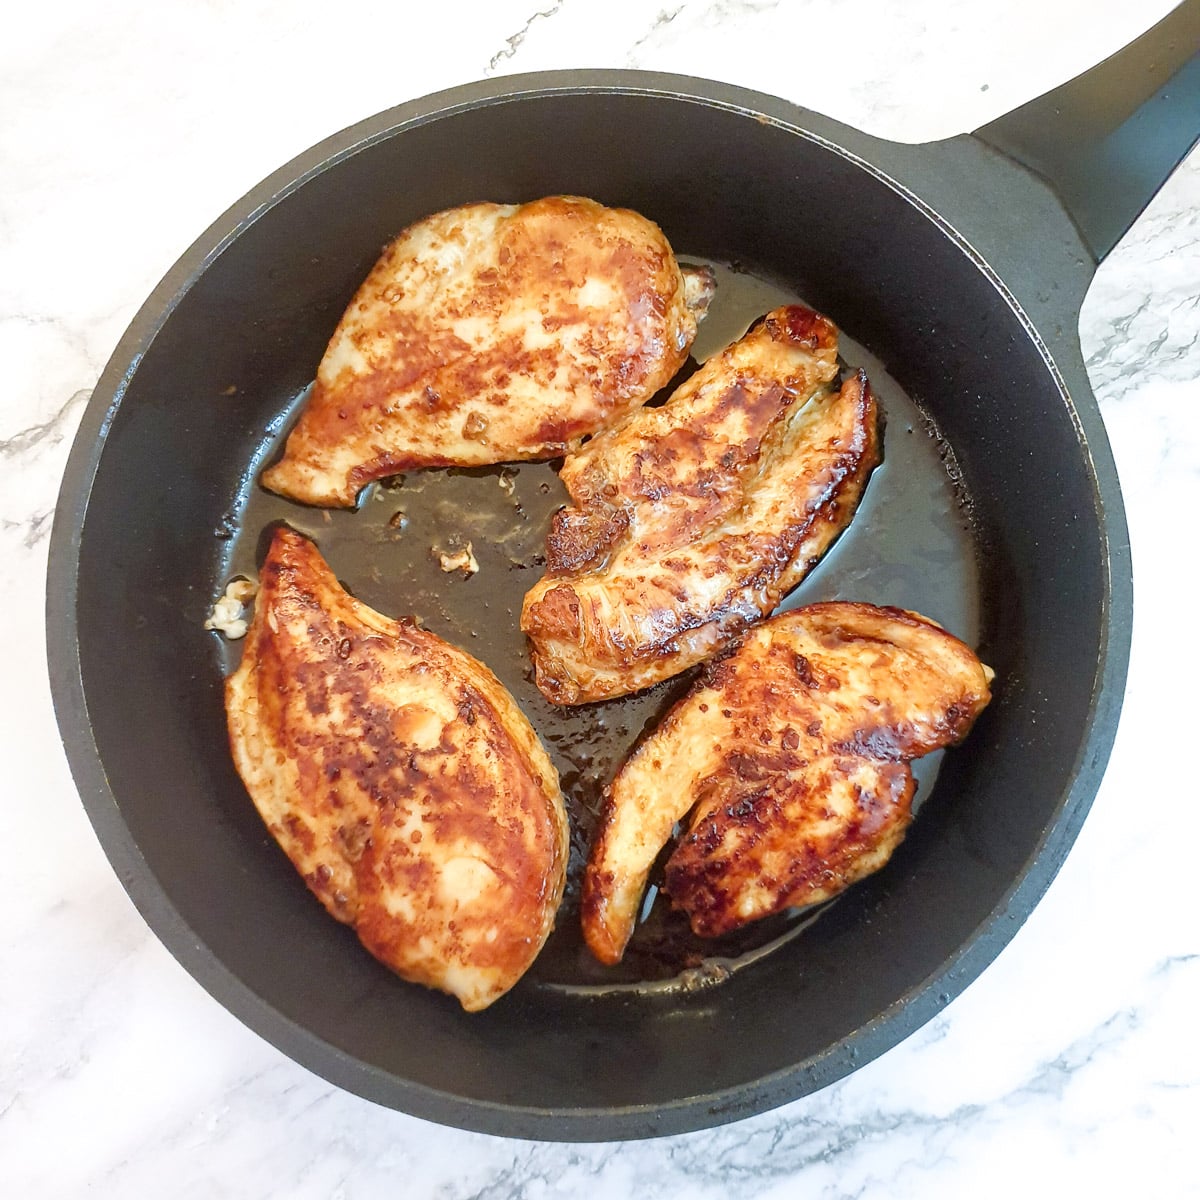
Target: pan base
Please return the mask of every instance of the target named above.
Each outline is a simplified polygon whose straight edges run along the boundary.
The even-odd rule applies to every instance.
[[[548,522],[567,497],[552,463],[524,463],[490,468],[415,472],[386,481],[366,491],[357,511],[319,510],[295,504],[258,487],[257,474],[275,455],[306,393],[299,394],[280,415],[248,471],[221,540],[211,595],[214,602],[234,575],[255,578],[273,525],[281,521],[314,539],[341,582],[362,601],[390,616],[408,616],[484,661],[509,689],[538,732],[560,774],[571,821],[571,846],[566,895],[554,931],[522,986],[590,996],[614,991],[691,992],[714,985],[800,936],[829,906],[771,917],[720,939],[699,939],[653,888],[623,962],[614,968],[597,964],[583,945],[577,913],[580,881],[603,790],[643,731],[654,726],[690,683],[694,671],[631,697],[570,709],[553,707],[536,690],[519,616],[523,594],[541,575]],[[781,610],[823,599],[849,599],[921,611],[973,645],[980,627],[979,570],[969,497],[964,493],[952,451],[923,409],[898,386],[880,361],[843,332],[840,352],[847,365],[866,369],[885,415],[884,462],[875,470],[855,520],[811,575],[783,601]],[[770,308],[800,299],[784,285],[748,268],[684,256],[686,261],[709,264],[718,277],[718,291],[692,351],[699,362],[725,346]],[[940,752],[916,763],[917,805],[929,798],[941,761]],[[477,574],[444,570],[440,558],[469,545],[480,567]],[[213,635],[217,669],[224,675],[235,669],[240,647]]]

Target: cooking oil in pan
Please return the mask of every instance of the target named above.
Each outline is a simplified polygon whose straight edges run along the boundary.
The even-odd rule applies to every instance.
[[[616,990],[689,991],[713,985],[798,937],[826,907],[769,918],[721,939],[696,938],[653,885],[622,964],[609,968],[594,962],[583,943],[578,918],[580,879],[604,788],[639,737],[686,691],[695,671],[633,696],[567,710],[549,704],[536,689],[519,617],[523,597],[544,567],[544,541],[552,515],[567,499],[553,463],[407,473],[369,489],[356,511],[320,510],[296,505],[257,486],[257,471],[274,457],[303,395],[279,419],[251,470],[227,529],[213,589],[214,601],[232,576],[256,577],[271,527],[281,521],[312,537],[343,584],[359,599],[391,617],[409,616],[486,663],[507,687],[535,727],[560,774],[572,827],[567,891],[554,931],[528,976],[533,985],[584,995]],[[918,610],[973,644],[979,633],[979,585],[969,508],[951,453],[928,417],[908,398],[877,359],[843,332],[839,350],[848,367],[865,367],[885,416],[884,452],[853,523],[806,580],[785,599],[782,609],[824,599],[851,599]],[[716,296],[692,351],[699,362],[737,338],[764,312],[798,297],[764,278],[710,262],[718,280]],[[914,763],[918,801],[929,795],[941,754]],[[240,646],[214,637],[223,674],[235,667]],[[466,550],[479,570],[453,565]]]

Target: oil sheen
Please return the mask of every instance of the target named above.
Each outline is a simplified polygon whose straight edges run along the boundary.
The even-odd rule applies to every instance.
[[[577,917],[580,879],[604,788],[636,742],[687,689],[694,671],[634,696],[565,710],[552,705],[537,691],[519,618],[522,598],[544,567],[544,542],[552,515],[567,499],[553,463],[412,472],[365,490],[357,510],[317,510],[290,502],[259,487],[257,473],[277,455],[303,393],[275,421],[231,510],[213,580],[214,602],[233,576],[255,578],[273,526],[281,521],[314,539],[339,579],[359,599],[391,617],[408,616],[483,661],[509,689],[539,734],[559,772],[571,822],[571,850],[566,895],[554,931],[527,978],[533,986],[586,994],[616,990],[689,991],[710,986],[801,935],[819,912],[784,913],[719,939],[697,939],[652,885],[624,961],[614,969],[598,965],[584,947]],[[843,330],[839,350],[847,368],[865,367],[884,414],[883,462],[874,472],[854,521],[805,581],[784,600],[782,610],[821,599],[848,599],[903,607],[933,618],[972,645],[979,635],[979,572],[968,497],[963,490],[952,451],[927,415],[903,392],[880,361]],[[780,283],[709,261],[718,281],[716,296],[697,337],[690,368],[741,335],[754,320],[773,307],[800,299]],[[918,806],[932,792],[941,754],[914,763]],[[215,668],[227,675],[236,665],[241,646],[209,633],[216,649]],[[443,569],[443,559],[469,546],[479,570]]]

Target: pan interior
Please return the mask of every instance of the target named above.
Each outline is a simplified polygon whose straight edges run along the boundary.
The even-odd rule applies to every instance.
[[[895,1042],[967,980],[957,966],[969,949],[979,966],[1011,936],[1011,893],[1035,869],[1048,879],[1064,846],[1064,807],[1085,747],[1096,676],[1105,641],[1106,551],[1094,477],[1074,412],[1035,340],[963,244],[886,180],[821,142],[743,111],[667,93],[528,93],[373,132],[335,160],[296,167],[295,185],[215,228],[181,291],[141,319],[142,338],[129,362],[114,363],[92,403],[116,407],[99,452],[79,535],[75,624],[83,695],[104,787],[85,797],[99,833],[151,922],[204,985],[267,1037],[315,1070],[380,1102],[457,1125],[522,1136],[615,1137],[709,1126],[818,1088]],[[518,695],[587,812],[598,784],[675,689],[570,717],[556,730],[528,682],[515,609],[535,575],[545,521],[562,496],[549,466],[497,471],[409,475],[354,514],[323,514],[268,500],[253,483],[351,295],[389,236],[429,212],[477,199],[520,200],[566,191],[637,209],[656,219],[683,256],[730,266],[698,354],[732,337],[779,297],[801,296],[845,329],[844,359],[867,367],[887,406],[885,457],[853,526],[792,600],[839,595],[920,609],[967,638],[997,672],[996,698],[963,746],[947,753],[910,834],[885,870],[856,886],[787,944],[716,986],[686,993],[643,985],[677,973],[677,951],[660,967],[638,964],[634,990],[591,991],[592,969],[571,944],[572,918],[533,977],[488,1011],[468,1017],[450,999],[398,981],[315,903],[254,812],[229,759],[220,691],[229,651],[201,627],[227,576],[257,563],[261,530],[280,517],[315,535],[338,573],[362,599],[390,615],[410,612],[484,659]],[[472,541],[482,569],[472,580],[441,573],[428,550],[455,537]]]
[[[716,981],[784,946],[818,915],[811,911],[770,918],[722,939],[693,936],[684,917],[653,891],[621,965],[599,966],[583,945],[577,916],[581,874],[605,787],[636,741],[686,690],[696,671],[633,696],[569,710],[548,703],[533,684],[529,654],[518,623],[523,595],[541,575],[551,514],[568,500],[553,463],[512,464],[493,468],[410,472],[364,491],[357,511],[311,509],[268,492],[255,482],[255,468],[275,457],[307,389],[274,422],[278,436],[265,439],[231,511],[211,593],[214,602],[232,577],[255,578],[271,529],[279,522],[312,536],[342,583],[357,597],[387,615],[410,617],[486,663],[513,694],[543,740],[562,779],[572,830],[567,889],[555,928],[526,983],[597,994],[619,989],[687,990]],[[978,636],[979,582],[969,503],[951,453],[930,417],[919,409],[866,349],[843,334],[840,355],[851,368],[866,367],[885,418],[884,454],[854,522],[817,569],[785,599],[782,609],[819,599],[867,600],[922,611],[972,644]],[[776,281],[708,260],[719,282],[716,296],[682,376],[741,335],[763,312],[800,299]],[[221,677],[235,668],[241,646],[214,633],[208,636]],[[469,545],[480,567],[476,574],[442,570],[441,558]],[[918,806],[932,788],[941,754],[918,762]]]

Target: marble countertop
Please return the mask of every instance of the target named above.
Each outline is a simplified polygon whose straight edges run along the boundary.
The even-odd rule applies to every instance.
[[[969,130],[1072,76],[1130,40],[1170,8],[1170,0],[1021,0],[986,7],[969,1],[665,0],[462,0],[442,13],[368,0],[349,5],[183,0],[170,4],[44,0],[8,26],[0,57],[0,349],[9,377],[0,394],[0,605],[8,630],[0,727],[6,781],[0,821],[13,886],[0,912],[0,1192],[15,1197],[473,1197],[570,1196],[912,1198],[1013,1195],[1200,1196],[1200,1165],[1189,1143],[1200,1116],[1200,937],[1193,886],[1173,855],[1200,839],[1195,773],[1179,761],[1178,729],[1200,661],[1179,606],[1194,591],[1193,525],[1200,458],[1200,154],[1192,154],[1101,268],[1082,311],[1081,335],[1089,372],[1113,442],[1131,526],[1137,600],[1127,701],[1110,768],[1080,839],[1043,902],[995,962],[950,1007],[898,1047],[821,1093],[735,1125],[657,1141],[579,1146],[510,1141],[438,1127],[345,1094],[285,1058],[212,1001],[147,930],[99,849],[65,765],[46,682],[42,611],[47,543],[61,471],[84,403],[119,335],[158,279],[199,232],[261,177],[329,133],[408,98],[489,75],[570,66],[641,67],[715,77],[777,94],[875,134],[913,143]]]

